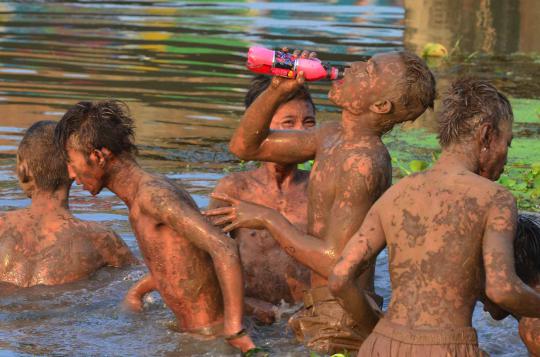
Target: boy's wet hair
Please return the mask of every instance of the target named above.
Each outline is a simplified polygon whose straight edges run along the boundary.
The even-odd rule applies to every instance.
[[[72,182],[69,176],[65,159],[63,154],[54,143],[55,128],[57,123],[53,121],[40,121],[35,123],[27,129],[19,145],[17,153],[17,159],[19,163],[25,162],[29,172],[32,176],[36,187],[41,190],[49,192],[53,192],[62,187],[69,187]],[[21,171],[17,170],[18,178],[24,182],[26,179]]]
[[[424,60],[413,53],[405,51],[398,52],[398,53],[405,67],[405,73],[404,80],[401,87],[401,94],[398,100],[400,104],[407,108],[420,105],[424,110],[428,108],[433,109],[436,96],[436,79]]]
[[[117,100],[107,100],[98,102],[80,102],[68,110],[64,115],[58,124],[55,133],[56,143],[62,150],[65,153],[68,142],[76,146],[77,149],[88,155],[92,150],[106,148],[116,155],[126,152],[133,153],[138,152],[134,143],[134,124],[126,104]]]
[[[540,217],[532,214],[520,213],[518,217],[516,236],[514,243],[514,248],[516,272],[520,279],[525,283],[529,285],[540,282]]]
[[[256,75],[252,80],[249,88],[244,100],[245,107],[246,109],[254,102],[257,97],[269,87],[271,83],[272,77],[267,76],[263,75]],[[308,90],[307,86],[302,86],[293,94],[287,98],[286,102],[288,102],[295,99],[304,100],[310,103],[314,111],[316,111],[316,107]]]
[[[490,123],[497,133],[500,121],[505,120],[513,121],[513,114],[511,106],[507,98],[501,93],[490,83],[484,80],[480,80],[471,78],[462,78],[454,81],[443,99],[442,110],[439,116],[439,129],[438,138],[442,147],[446,147],[453,143],[459,142],[463,139],[471,136],[476,128],[484,123]]]

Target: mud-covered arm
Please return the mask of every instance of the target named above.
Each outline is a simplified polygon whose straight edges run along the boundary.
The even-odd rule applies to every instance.
[[[345,310],[365,329],[367,333],[371,332],[381,315],[381,312],[375,310],[370,305],[363,291],[355,284],[356,278],[369,268],[386,244],[384,232],[375,206],[373,207],[366,217],[361,227],[348,242],[343,251],[329,279],[329,288],[336,297]]]
[[[353,172],[348,175],[339,183],[342,187],[336,194],[330,216],[325,218],[327,222],[327,228],[324,237],[318,237],[305,233],[299,229],[278,212],[269,208],[233,198],[223,194],[212,194],[213,198],[227,203],[230,206],[206,211],[205,216],[223,216],[219,219],[213,221],[218,225],[229,224],[224,230],[228,232],[238,228],[266,229],[287,253],[306,266],[323,277],[328,278],[344,246],[361,224],[372,203],[364,177],[364,171],[368,169],[355,167]],[[359,201],[358,197],[366,197]]]
[[[162,222],[173,229],[178,234],[188,240],[211,256],[221,289],[224,303],[224,335],[233,335],[242,330],[243,300],[243,277],[237,247],[234,241],[225,236],[215,227],[184,197],[168,187],[162,188],[157,184],[147,190],[144,196],[139,198],[142,213],[151,216],[158,222]],[[239,341],[235,339],[228,342],[232,344]]]
[[[270,86],[249,106],[240,122],[231,139],[229,146],[230,151],[241,159],[248,160],[268,161],[285,164],[294,163],[302,163],[315,157],[317,142],[317,128],[306,130],[271,130],[270,125],[273,117],[280,105],[284,103],[291,94],[298,90],[305,80],[299,75],[296,80],[274,77]]]
[[[533,356],[540,356],[540,319],[536,318],[521,318],[519,325],[519,333],[521,338],[523,342],[526,346],[529,352]]]
[[[517,210],[514,197],[507,191],[501,188],[494,196],[488,215],[483,240],[483,256],[486,278],[486,294],[489,299],[506,310],[516,315],[526,317],[540,317],[540,294],[520,280],[515,271],[514,250],[513,242],[514,242],[517,218]]]
[[[272,209],[264,206],[233,198],[227,195],[221,194],[212,194],[212,198],[228,203],[228,206],[209,210],[203,213],[209,217],[220,216],[222,217],[213,220],[216,225],[222,225],[227,224],[223,229],[224,232],[230,232],[238,228],[263,229],[267,229],[272,236],[283,248],[287,253],[303,264],[322,275],[329,273],[332,262],[332,255],[327,254],[329,250],[326,243],[322,240],[304,233],[287,220],[283,215]]]
[[[121,267],[127,265],[139,263],[138,261],[124,241],[113,231],[109,231],[98,235],[95,241],[96,247],[108,265],[115,267]]]

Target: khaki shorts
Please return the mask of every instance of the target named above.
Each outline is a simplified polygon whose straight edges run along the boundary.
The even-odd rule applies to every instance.
[[[360,347],[369,334],[361,331],[356,323],[341,306],[326,287],[320,287],[309,290],[304,293],[304,308],[298,312],[289,319],[289,326],[293,331],[298,341],[302,342],[310,349],[323,354],[330,354],[340,353],[346,351],[355,353]],[[376,307],[378,302],[380,307],[382,303],[382,298],[372,293],[367,293],[374,299],[369,303]]]
[[[465,327],[451,330],[445,329],[414,330],[403,326],[394,324],[382,318],[378,323],[372,332],[362,345],[357,356],[398,357],[406,356],[415,357],[421,357],[425,356],[436,357],[459,357],[486,356],[488,355],[479,348],[475,329],[471,327]]]

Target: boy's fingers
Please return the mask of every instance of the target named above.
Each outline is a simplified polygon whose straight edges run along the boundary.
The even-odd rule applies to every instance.
[[[211,193],[210,195],[212,198],[233,204],[237,202],[237,200],[231,197],[226,194],[218,193]]]
[[[222,229],[222,230],[224,233],[228,233],[238,228],[239,224],[238,222],[233,222]]]
[[[300,71],[297,76],[296,80],[299,85],[303,85],[305,81],[304,72],[302,71]]]
[[[215,225],[222,225],[226,223],[232,222],[234,220],[234,216],[233,215],[229,215],[215,220],[213,223]]]
[[[217,208],[203,211],[202,214],[206,216],[213,216],[220,215],[229,214],[232,212],[233,208],[231,207],[220,207],[222,208]]]

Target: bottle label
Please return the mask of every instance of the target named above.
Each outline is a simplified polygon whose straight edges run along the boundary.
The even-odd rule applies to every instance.
[[[288,53],[278,51],[275,52],[274,61],[274,67],[276,68],[283,69],[291,71],[294,71],[295,67],[296,57]]]

